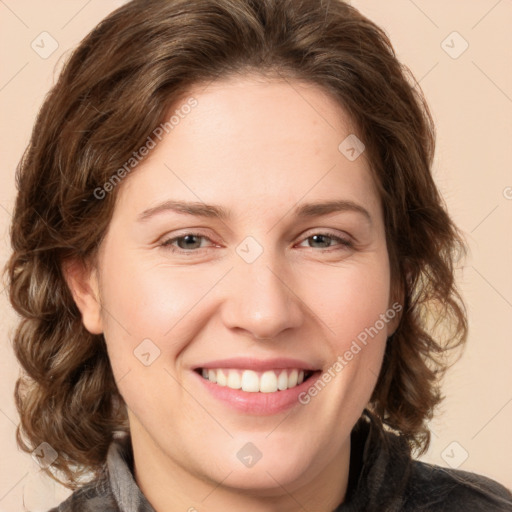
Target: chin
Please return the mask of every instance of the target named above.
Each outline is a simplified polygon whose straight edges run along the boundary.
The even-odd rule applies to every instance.
[[[306,481],[310,479],[305,477],[305,471],[308,469],[297,465],[295,460],[289,460],[284,465],[282,461],[278,464],[273,462],[264,465],[261,460],[255,467],[241,469],[237,467],[230,469],[233,471],[223,483],[223,486],[246,491],[250,494],[252,489],[257,496],[268,496],[281,495],[283,486],[288,490],[292,489],[302,480]],[[225,476],[225,474],[217,480],[222,481]]]
[[[246,491],[254,490],[260,496],[282,494],[282,486],[289,490],[310,480],[313,475],[311,473],[314,469],[312,457],[305,456],[303,445],[298,445],[293,451],[274,449],[269,445],[263,452],[260,459],[256,461],[247,461],[247,466],[242,463],[237,456],[226,458],[222,456],[222,461],[210,460],[208,476],[212,481],[221,482],[223,486]],[[250,454],[250,448],[245,451]],[[243,460],[243,452],[240,456]]]

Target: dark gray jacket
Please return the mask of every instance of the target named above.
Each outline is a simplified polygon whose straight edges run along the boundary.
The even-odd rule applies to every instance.
[[[351,456],[348,489],[345,501],[336,508],[334,512],[512,512],[512,494],[500,484],[485,477],[462,471],[444,468],[412,460],[405,440],[381,429],[369,415],[364,415],[353,430],[351,438]],[[154,512],[153,508],[139,489],[133,477],[133,458],[130,437],[112,441],[102,476],[74,493],[58,507],[48,512]]]

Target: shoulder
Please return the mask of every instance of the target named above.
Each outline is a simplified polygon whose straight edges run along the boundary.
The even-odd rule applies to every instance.
[[[71,494],[66,500],[56,507],[47,512],[95,512],[100,510],[103,512],[120,512],[113,495],[107,477],[102,477],[85,485]]]
[[[92,482],[86,483],[76,491],[57,507],[47,512],[121,512],[125,511],[142,512],[154,512],[154,510],[146,499],[137,485],[133,475],[133,459],[130,435],[115,436],[110,445],[105,463]]]
[[[345,512],[385,512],[512,512],[512,493],[501,484],[489,478],[469,472],[441,467],[412,459],[410,446],[405,437],[398,433],[386,430],[379,419],[366,410],[365,416],[353,431],[351,461],[352,485],[346,501],[337,510]]]
[[[447,512],[489,512],[493,511],[500,512],[512,512],[512,495],[510,491],[496,481],[481,475],[459,470],[449,469],[417,461],[412,461],[411,470],[404,496],[404,511]]]

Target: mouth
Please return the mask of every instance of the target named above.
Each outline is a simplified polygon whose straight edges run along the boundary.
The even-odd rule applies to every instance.
[[[304,406],[299,398],[311,386],[315,385],[315,381],[321,377],[320,361],[313,356],[302,359],[283,357],[260,359],[252,357],[241,356],[220,360],[198,362],[192,369],[201,390],[220,404],[237,413],[265,416],[281,413],[295,407]]]
[[[277,393],[295,388],[311,378],[315,374],[321,372],[302,368],[282,368],[270,369],[263,371],[256,371],[251,369],[229,368],[196,368],[194,371],[204,379],[218,386],[251,393]]]

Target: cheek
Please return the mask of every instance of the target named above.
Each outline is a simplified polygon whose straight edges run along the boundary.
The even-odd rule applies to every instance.
[[[202,278],[192,269],[151,266],[139,259],[125,257],[118,253],[105,262],[102,269],[102,290],[104,333],[112,369],[121,394],[134,414],[157,418],[161,413],[160,397],[165,396],[170,404],[180,400],[180,389],[171,375],[175,374],[173,363],[201,326],[196,320],[199,310],[204,314],[204,307],[200,300],[218,279],[217,275]]]
[[[334,270],[331,266],[319,270],[314,280],[310,281],[302,293],[311,300],[308,304],[327,327],[324,331],[327,335],[330,364],[324,374],[329,397],[322,391],[324,398],[313,407],[324,408],[321,413],[326,417],[332,417],[334,425],[343,419],[344,415],[352,414],[354,422],[368,402],[375,386],[382,362],[388,334],[388,326],[391,316],[386,317],[389,308],[390,280],[389,266],[386,253],[382,252],[380,256],[373,254],[371,259],[348,264]],[[318,390],[311,390],[313,397]],[[306,396],[305,400],[314,399]]]
[[[337,268],[328,267],[320,268],[315,272],[315,278],[305,280],[300,292],[306,303],[328,328],[340,351],[347,342],[355,337],[366,328],[372,326],[389,307],[390,281],[389,267],[385,258],[375,258],[371,264],[352,264]]]
[[[113,258],[109,260],[116,263],[110,267],[107,262],[104,267],[102,280],[104,304],[112,309],[111,313],[127,330],[140,337],[152,335],[160,338],[170,331],[177,322],[185,317],[212,284],[217,273],[208,280],[204,272],[200,274],[192,268],[155,265],[135,258]],[[111,317],[107,322],[112,323]]]
[[[103,264],[102,275],[102,292],[104,331],[114,372],[118,374],[126,373],[134,363],[137,368],[139,364],[134,359],[140,345],[144,340],[150,340],[155,345],[154,352],[165,354],[165,362],[172,361],[182,350],[195,334],[213,313],[212,308],[208,306],[207,296],[224,271],[220,269],[199,271],[192,266],[171,266],[149,264],[135,257],[131,258],[116,254]],[[160,367],[164,358],[156,361]],[[146,345],[151,349],[152,345],[146,341]]]

